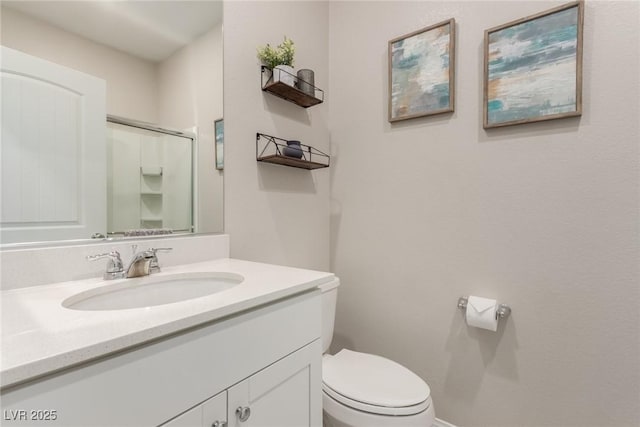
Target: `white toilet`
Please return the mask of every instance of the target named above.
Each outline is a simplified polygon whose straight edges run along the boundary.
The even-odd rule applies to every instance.
[[[400,364],[379,356],[342,349],[335,355],[326,354],[332,339],[338,288],[340,281],[336,277],[335,281],[319,286],[322,293],[323,324],[322,329],[323,353],[322,377],[323,381],[323,427],[431,427],[435,420],[435,413],[429,387],[421,378]]]

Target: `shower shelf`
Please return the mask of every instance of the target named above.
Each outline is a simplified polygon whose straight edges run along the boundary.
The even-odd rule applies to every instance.
[[[300,143],[302,150],[302,157],[300,159],[284,155],[284,150],[287,146],[287,140],[280,138],[260,133],[256,133],[256,157],[257,161],[304,169],[311,170],[329,167],[330,163],[330,156],[311,146]]]
[[[262,90],[271,93],[276,96],[284,99],[302,107],[307,108],[322,103],[324,100],[324,91],[308,83],[306,84],[314,89],[314,93],[320,97],[310,95],[295,87],[286,84],[280,81],[275,82],[273,78],[273,70],[263,65],[261,68],[261,80]],[[278,71],[286,73],[286,71],[280,70]],[[298,80],[297,76],[293,76]]]
[[[152,224],[154,228],[163,224],[162,214],[163,208],[163,188],[164,168],[161,166],[140,166],[140,187],[139,191],[140,197],[140,228],[148,228],[147,226]]]
[[[140,167],[141,173],[141,175],[146,176],[157,176],[159,177],[163,175],[163,167],[159,166],[142,166]]]

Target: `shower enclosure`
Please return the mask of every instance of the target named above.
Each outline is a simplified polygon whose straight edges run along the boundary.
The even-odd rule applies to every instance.
[[[150,235],[180,232],[194,232],[194,193],[193,189],[195,136],[160,128],[115,117],[109,116],[107,126],[107,232],[109,236],[124,235]]]

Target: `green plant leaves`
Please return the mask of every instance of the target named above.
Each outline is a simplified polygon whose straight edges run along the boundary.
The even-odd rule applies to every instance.
[[[258,58],[263,64],[272,69],[279,65],[284,65],[293,66],[294,61],[295,49],[294,42],[286,36],[284,36],[284,41],[275,48],[268,44],[257,49],[257,54]]]

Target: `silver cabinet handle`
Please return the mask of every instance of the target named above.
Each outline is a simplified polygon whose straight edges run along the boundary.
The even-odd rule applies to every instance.
[[[225,421],[216,421],[210,426],[213,427],[227,427],[227,422]]]
[[[238,407],[236,410],[236,414],[241,422],[244,422],[248,420],[251,414],[251,411],[249,407]]]

